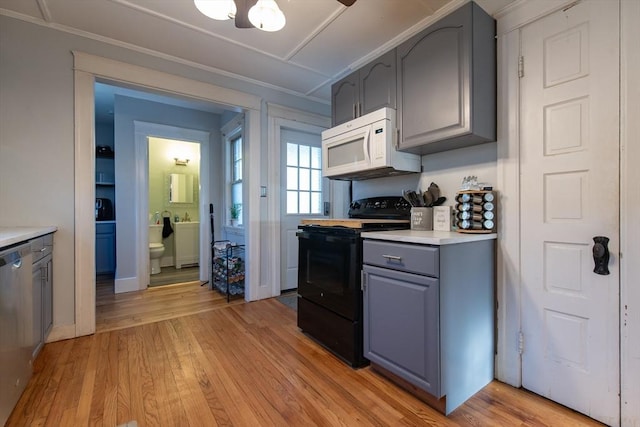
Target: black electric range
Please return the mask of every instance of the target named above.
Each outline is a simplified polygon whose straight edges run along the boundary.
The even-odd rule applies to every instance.
[[[362,239],[359,234],[363,231],[406,229],[410,227],[410,205],[402,197],[377,197],[358,200],[351,203],[349,211],[349,218],[324,218],[303,220],[297,234],[299,242],[298,303],[298,327],[305,333],[313,338],[353,367],[367,366],[368,361],[363,355],[363,326],[362,322],[363,302],[361,286],[362,254]]]

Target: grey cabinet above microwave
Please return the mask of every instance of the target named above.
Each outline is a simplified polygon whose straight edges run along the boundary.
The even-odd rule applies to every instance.
[[[496,59],[495,20],[471,1],[435,23],[397,47],[397,81],[398,125],[400,132],[398,149],[420,154],[425,154],[458,148],[496,140]]]
[[[332,103],[332,126],[336,126],[384,107],[396,109],[396,53],[395,49],[384,54],[378,58],[333,84],[331,89]]]

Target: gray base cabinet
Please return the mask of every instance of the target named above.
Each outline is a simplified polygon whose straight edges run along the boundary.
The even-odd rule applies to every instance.
[[[388,52],[332,85],[332,127],[385,107],[396,109],[396,49]]]
[[[400,131],[398,150],[422,154],[444,151],[496,140],[496,58],[495,21],[474,2],[466,4],[402,44],[397,49],[397,67],[398,127]]]
[[[434,246],[365,239],[363,246],[364,354],[370,361],[436,398],[445,400],[445,414],[449,413],[494,379],[494,240],[489,240]]]

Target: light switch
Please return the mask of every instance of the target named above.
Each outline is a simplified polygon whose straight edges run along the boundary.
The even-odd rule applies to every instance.
[[[260,189],[260,197],[266,197],[267,195],[267,187],[265,186],[261,186]]]

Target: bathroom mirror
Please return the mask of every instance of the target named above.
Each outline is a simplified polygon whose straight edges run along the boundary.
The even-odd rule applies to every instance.
[[[194,179],[193,175],[185,174],[178,174],[174,173],[170,174],[169,197],[169,203],[194,203]]]

